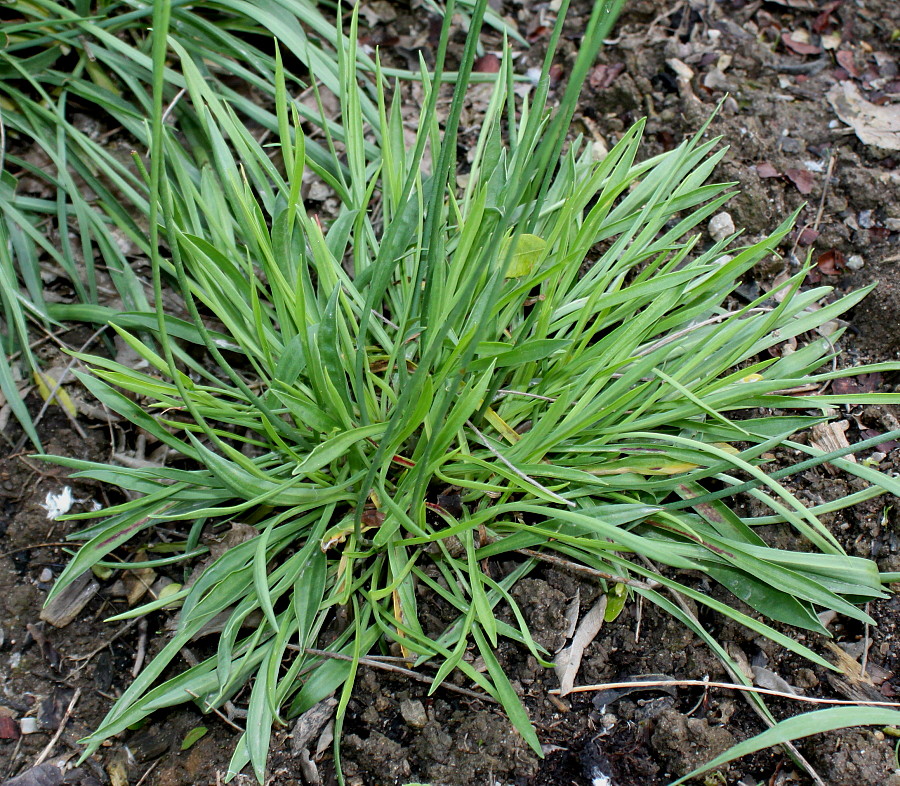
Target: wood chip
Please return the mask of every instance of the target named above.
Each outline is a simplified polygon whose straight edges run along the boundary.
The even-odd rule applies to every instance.
[[[99,589],[99,583],[93,577],[91,571],[86,571],[77,578],[49,603],[40,613],[40,619],[58,628],[64,627],[72,622],[90,601]]]
[[[337,705],[337,701],[333,698],[329,698],[320,702],[302,714],[298,719],[292,731],[291,749],[296,757],[300,752],[307,749],[309,745],[331,718]]]

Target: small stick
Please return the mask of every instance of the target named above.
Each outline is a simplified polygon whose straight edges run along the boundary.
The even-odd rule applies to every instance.
[[[515,474],[527,482],[538,488],[559,502],[571,507],[576,507],[575,503],[557,494],[544,486],[520,470],[490,444],[489,440],[477,429],[471,421],[467,421],[467,425],[471,428],[484,446],[497,458]]]
[[[817,698],[780,691],[733,683],[702,680],[648,680],[644,681],[620,682],[575,686],[568,693],[589,692],[638,687],[644,688],[663,687],[692,687],[719,688],[749,692],[790,699],[797,701],[818,704],[887,707],[900,709],[900,703],[884,701],[863,701]],[[559,694],[559,689],[551,689],[550,693]]]
[[[531,549],[523,548],[514,551],[525,556],[540,560],[566,570],[587,575],[593,578],[598,578],[642,589],[654,589],[659,583],[652,584],[615,575],[569,561],[557,556],[546,554]]]
[[[870,636],[869,623],[866,621],[864,628],[864,637],[861,661],[861,668],[860,672],[863,679],[867,678],[866,672],[867,670],[868,652],[871,641]],[[867,602],[864,609],[867,616],[869,612],[869,603]]]
[[[35,761],[32,767],[36,767],[47,759],[61,736],[76,704],[80,697],[82,690],[79,686],[75,691],[72,697],[61,721],[54,735],[47,745]]]
[[[146,617],[140,617],[138,626],[139,632],[139,637],[135,654],[134,663],[131,672],[133,678],[136,678],[140,672],[145,658],[146,652],[148,624]]]
[[[668,344],[700,328],[708,326],[727,319],[741,313],[742,309],[723,313],[687,327],[681,330],[669,335],[635,354],[636,358],[643,357]],[[767,307],[757,307],[746,311],[747,314],[771,312],[775,308]]]
[[[67,659],[77,661],[79,660],[88,661],[98,653],[102,652],[120,636],[133,628],[141,620],[140,616],[127,622],[97,648],[91,650],[87,655],[70,655]],[[88,663],[84,663],[75,670],[84,668]]]
[[[826,198],[835,162],[835,155],[832,153],[829,159],[822,194],[813,226],[813,230],[817,231],[823,216]]]
[[[366,657],[359,657],[358,664],[402,674],[412,679],[429,684],[434,684],[433,678],[415,671],[397,665]],[[476,699],[491,703],[500,703],[495,699],[488,695],[457,686],[447,682],[442,682],[440,687]],[[304,648],[303,652],[310,655],[333,658],[334,659],[351,661],[355,659],[345,654],[310,648]]]
[[[207,703],[203,702],[206,706],[206,711],[211,711],[227,724],[242,734],[245,733],[245,729],[235,723],[217,708],[211,706]],[[201,700],[200,696],[194,692],[188,689],[184,691],[197,700]]]
[[[16,768],[16,762],[20,756],[21,750],[25,736],[21,735],[17,741],[12,753],[6,775],[7,778],[11,778]]]
[[[72,546],[71,542],[46,542],[17,548],[6,552],[0,553],[0,558],[4,558],[11,555],[25,551],[48,547],[57,547]]]
[[[135,785],[136,786],[142,786],[153,771],[158,765],[162,760],[162,758],[159,758],[151,764]]]

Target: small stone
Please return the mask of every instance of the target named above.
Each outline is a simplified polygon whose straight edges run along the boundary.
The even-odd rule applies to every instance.
[[[896,232],[900,232],[900,218],[886,218],[883,223],[885,227],[891,231]]]
[[[717,67],[711,69],[704,77],[703,82],[704,86],[711,90],[717,90],[726,91],[731,89],[731,85],[725,74]]]
[[[872,209],[860,211],[858,215],[858,223],[861,228],[868,229],[872,228],[874,225]]]
[[[798,154],[804,152],[805,146],[801,140],[785,135],[780,138],[779,145],[784,152],[790,154]]]
[[[852,255],[847,258],[846,263],[846,267],[852,270],[861,270],[864,266],[864,260],[862,256],[858,255]]]
[[[53,579],[53,573],[51,569],[45,566],[41,572],[37,580],[41,583],[50,583]]]
[[[735,226],[732,218],[728,212],[721,212],[710,219],[708,226],[708,230],[710,235],[714,241],[719,242],[732,235],[735,231]]]
[[[400,711],[403,718],[410,727],[417,728],[422,728],[427,724],[428,720],[426,711],[422,702],[418,700],[405,699],[400,703]]]
[[[23,735],[27,735],[32,734],[38,731],[38,725],[36,717],[25,717],[20,720],[19,723],[20,730]]]

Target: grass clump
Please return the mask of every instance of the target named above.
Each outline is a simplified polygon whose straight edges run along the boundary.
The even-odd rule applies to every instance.
[[[176,593],[119,616],[135,616],[180,601],[176,631],[88,740],[88,751],[158,709],[194,699],[204,709],[219,707],[251,681],[247,727],[231,761],[234,773],[250,762],[262,781],[271,729],[340,690],[337,739],[360,656],[395,645],[415,665],[436,664],[435,688],[456,669],[499,703],[538,754],[538,738],[495,652],[500,639],[513,640],[546,664],[552,656],[534,642],[510,589],[549,554],[592,568],[611,593],[626,588],[681,618],[728,663],[723,646],[647,579],[679,592],[827,668],[829,662],[777,629],[675,579],[670,568],[704,573],[768,618],[827,635],[816,614],[826,608],[869,623],[859,604],[884,595],[875,563],[847,555],[822,523],[765,468],[775,447],[789,445],[862,477],[896,492],[896,479],[790,440],[795,433],[825,419],[838,403],[896,401],[896,396],[795,395],[788,391],[841,376],[894,368],[889,363],[831,372],[834,343],[814,331],[861,300],[865,289],[818,308],[829,288],[802,288],[806,269],[757,301],[730,310],[724,304],[742,276],[776,248],[793,226],[790,219],[760,243],[742,244],[737,236],[705,247],[697,230],[732,194],[729,185],[706,183],[725,150],[701,133],[670,152],[639,163],[640,121],[599,162],[581,139],[563,147],[580,84],[621,3],[598,2],[560,109],[546,110],[552,48],[533,96],[517,99],[508,57],[495,85],[465,185],[457,186],[457,127],[486,2],[478,2],[447,118],[438,124],[438,78],[422,73],[425,99],[413,146],[405,145],[399,102],[379,86],[375,127],[365,120],[356,75],[355,22],[338,45],[343,138],[326,146],[344,166],[316,170],[341,201],[340,213],[325,225],[305,211],[299,193],[303,170],[313,165],[296,106],[286,98],[284,70],[276,65],[277,139],[274,148],[260,144],[230,105],[220,99],[179,43],[156,36],[148,247],[153,251],[157,308],[111,315],[110,324],[146,363],[141,371],[98,356],[80,356],[94,370],[81,381],[100,401],[173,450],[173,465],[133,469],[55,458],[81,476],[116,484],[139,495],[128,502],[80,517],[100,520],[74,537],[86,542],[62,575],[53,593],[136,537],[152,539],[155,523],[183,530],[185,560],[203,551],[203,533],[243,533]],[[179,58],[197,144],[210,153],[197,164],[162,116],[163,63],[169,51]],[[722,499],[745,490],[808,541],[808,552],[772,548]],[[181,649],[223,611],[227,616],[212,657],[159,683]],[[459,612],[442,633],[425,629],[419,611],[422,588]],[[162,282],[172,282],[184,297],[186,320],[163,312]],[[806,337],[792,354],[765,358],[765,351],[793,337]],[[153,29],[167,29],[167,6],[158,4]],[[446,22],[436,60],[441,71],[450,29]],[[483,659],[483,672],[463,656],[473,647]],[[316,645],[345,659],[323,658]],[[364,152],[378,138],[377,157]],[[753,410],[799,413],[765,416]]]
[[[149,258],[148,232],[149,188],[132,166],[131,151],[150,148],[149,118],[153,105],[152,17],[156,3],[137,0],[101,0],[97,3],[14,0],[3,5],[4,45],[0,57],[0,102],[3,149],[0,185],[0,266],[4,351],[0,363],[0,389],[34,445],[41,445],[31,418],[19,394],[19,370],[5,358],[21,350],[21,368],[28,375],[41,373],[40,363],[29,348],[29,323],[47,331],[59,328],[63,321],[85,317],[85,308],[110,300],[110,289],[126,311],[150,309],[142,278],[134,268],[135,258]],[[291,53],[292,74],[284,89],[299,95],[308,87],[308,74],[314,73],[319,84],[336,93],[341,87],[336,45],[338,33],[331,10],[309,0],[256,4],[235,0],[173,4],[169,35],[184,56],[200,69],[208,88],[250,126],[276,133],[274,43]],[[180,132],[169,143],[178,146],[185,166],[195,154],[202,160],[210,153],[193,131],[203,122],[193,114],[193,104],[179,100],[185,84],[177,62],[172,61],[161,72],[167,113]],[[41,273],[53,268],[72,290],[75,304],[58,304],[46,297]],[[370,78],[360,78],[358,103],[365,120],[377,127],[378,113]],[[306,148],[310,166],[336,171],[341,165],[328,150],[311,140]],[[322,121],[317,109],[297,101],[295,109],[308,124]],[[374,70],[373,60],[358,52],[359,68]],[[330,121],[330,133],[342,139],[341,124]],[[367,144],[366,155],[375,157],[375,145]]]

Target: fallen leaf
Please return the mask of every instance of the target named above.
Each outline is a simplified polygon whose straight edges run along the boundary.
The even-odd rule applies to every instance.
[[[250,525],[239,522],[232,522],[230,530],[218,539],[212,540],[207,544],[209,548],[212,559],[217,559],[223,555],[232,548],[252,539],[259,534],[259,530]]]
[[[831,21],[831,14],[842,4],[843,0],[833,0],[833,2],[828,3],[821,11],[812,24],[812,30],[817,33],[822,33],[828,26]]]
[[[874,448],[879,452],[887,454],[897,449],[900,445],[900,441],[894,440],[890,440],[885,442],[877,444]],[[879,436],[884,432],[877,432],[871,429],[862,429],[860,432],[860,436],[864,439],[870,439]]]
[[[841,35],[837,32],[821,35],[820,41],[823,49],[831,51],[835,50],[839,47],[842,41]]]
[[[52,400],[50,402],[60,406],[73,418],[77,416],[77,411],[69,395],[60,384],[57,379],[50,374],[45,372],[35,371],[34,376],[38,393],[44,401]]]
[[[546,240],[536,235],[526,233],[519,236],[505,275],[508,278],[519,278],[530,274],[540,258],[543,250],[546,246]],[[512,241],[510,239],[504,243],[500,253],[503,259],[508,252],[509,245]]]
[[[473,69],[475,72],[486,73],[495,73],[499,72],[501,65],[500,59],[496,54],[488,53],[478,58],[473,65]]]
[[[795,695],[802,695],[802,692],[792,685],[779,675],[770,669],[760,666],[753,666],[752,670],[755,685],[766,689],[778,691]]]
[[[39,616],[41,620],[48,622],[58,628],[65,627],[73,621],[99,590],[100,583],[92,579],[91,571],[86,571],[68,585],[47,604],[41,611]]]
[[[816,266],[821,273],[832,276],[839,275],[840,271],[845,268],[845,259],[843,253],[835,249],[830,249],[819,255],[816,262]]]
[[[202,726],[198,726],[191,729],[184,737],[181,743],[181,750],[183,751],[188,749],[194,745],[198,741],[207,734],[209,728]]]
[[[851,82],[843,82],[833,86],[826,95],[836,113],[843,122],[852,127],[859,139],[865,144],[891,150],[900,150],[900,105],[877,106],[863,98],[856,85]]]
[[[44,763],[30,769],[16,777],[4,782],[2,786],[57,786],[63,782],[63,775],[59,768],[54,764]]]
[[[567,606],[563,616],[567,624],[565,635],[566,640],[570,640],[574,635],[577,627],[580,610],[580,589],[576,589],[575,595]]]
[[[835,57],[838,63],[848,74],[854,78],[858,78],[860,73],[855,64],[852,52],[845,50],[840,50],[836,52]]]
[[[867,374],[863,374],[856,377],[859,387],[860,392],[865,393],[873,393],[881,386],[883,379],[881,373],[877,372]]]
[[[15,719],[3,715],[0,719],[0,739],[17,740],[22,735],[18,724]]]
[[[564,696],[571,692],[579,669],[585,648],[594,640],[603,625],[608,599],[604,593],[582,619],[577,628],[570,645],[559,652],[554,660],[556,674],[560,681],[560,696]]]
[[[623,72],[625,67],[623,63],[616,63],[611,65],[599,64],[591,72],[589,76],[589,82],[591,87],[596,90],[608,88],[619,75]]]
[[[783,34],[781,40],[785,47],[797,54],[806,55],[818,54],[822,51],[820,47],[796,39],[787,34]]]
[[[804,247],[812,245],[817,239],[820,233],[810,227],[805,227],[800,233],[797,241],[799,246]]]
[[[762,162],[756,166],[757,173],[760,178],[771,178],[780,177],[781,173],[769,162]]]
[[[530,43],[534,43],[547,35],[552,29],[544,25],[538,24],[526,34],[526,40]]]
[[[106,770],[111,786],[129,786],[129,782],[126,767],[123,761],[118,760],[107,763]]]
[[[844,420],[836,422],[819,423],[812,427],[810,434],[810,444],[826,453],[841,449],[851,447],[846,435],[850,421]],[[856,457],[852,453],[843,457],[853,463],[856,463]],[[832,473],[837,471],[833,465],[827,463],[823,465]]]
[[[322,729],[330,720],[333,715],[338,702],[332,698],[326,698],[315,705],[300,715],[293,728],[291,738],[291,747],[295,755],[309,746]]]
[[[565,73],[565,70],[563,65],[559,63],[554,63],[550,68],[548,76],[549,75],[550,84],[552,87],[557,85],[562,79]]]
[[[805,169],[798,169],[792,168],[785,170],[785,174],[795,186],[801,194],[806,195],[812,192],[815,185],[815,178],[814,174]]]
[[[602,712],[610,705],[632,693],[653,691],[665,693],[673,697],[677,695],[675,688],[670,685],[649,686],[641,684],[634,687],[621,687],[598,691],[593,695],[592,702],[595,708]],[[620,683],[635,682],[639,683],[656,682],[671,682],[675,680],[671,675],[663,674],[645,674],[625,677],[616,681]]]

